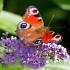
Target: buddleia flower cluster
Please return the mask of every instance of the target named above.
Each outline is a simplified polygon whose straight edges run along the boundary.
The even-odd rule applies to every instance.
[[[36,46],[29,46],[23,43],[23,41],[20,41],[22,40],[15,38],[17,37],[10,36],[12,37],[8,38],[8,32],[4,33],[3,32],[3,37],[1,37],[0,44],[0,46],[4,47],[4,51],[2,53],[3,55],[0,59],[0,65],[1,63],[3,67],[8,67],[8,64],[10,64],[14,66],[15,66],[17,61],[19,61],[19,64],[22,66],[26,65],[26,66],[36,69],[43,67],[45,65],[51,60],[54,62],[59,62],[61,60],[65,61],[69,57],[67,53],[66,48],[65,49],[62,45],[58,44],[53,43],[55,42],[51,43],[44,43],[38,47]]]

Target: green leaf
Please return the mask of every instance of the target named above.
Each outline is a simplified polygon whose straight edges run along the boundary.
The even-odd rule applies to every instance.
[[[0,29],[2,29],[12,34],[16,34],[15,29],[16,31],[17,24],[22,21],[22,20],[21,16],[8,12],[4,11],[2,11],[0,17]]]
[[[3,0],[0,0],[0,13],[3,7]]]
[[[55,4],[56,4],[61,8],[65,10],[69,10],[70,12],[70,0],[53,0]]]

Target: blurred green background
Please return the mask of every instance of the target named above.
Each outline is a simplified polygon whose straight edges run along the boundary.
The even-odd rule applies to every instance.
[[[60,34],[64,37],[63,38],[62,42],[59,43],[62,44],[66,49],[67,47],[67,49],[70,54],[70,0],[3,0],[5,1],[1,0],[0,1],[0,38],[2,35],[2,33],[7,31],[9,32],[9,36],[13,35],[16,36],[17,36],[15,32],[17,24],[21,21],[22,21],[22,17],[25,13],[26,12],[26,8],[31,5],[33,5],[37,7],[40,12],[41,15],[44,21],[44,25],[47,26],[49,23],[53,15],[54,15],[54,17],[51,22],[50,26],[52,31],[56,31],[55,32]],[[70,70],[70,60],[68,60],[67,64],[66,62],[64,67],[63,63],[64,64],[63,62],[62,62],[55,64],[51,63],[47,65],[42,69],[46,70],[44,69],[51,70],[60,70],[58,69],[63,70]],[[30,68],[26,67],[22,67],[18,65],[15,67],[16,68],[9,66],[10,67],[6,69],[10,69],[13,68],[16,69],[21,69],[26,70]],[[2,69],[4,69],[3,67]],[[58,28],[55,28],[56,27]]]

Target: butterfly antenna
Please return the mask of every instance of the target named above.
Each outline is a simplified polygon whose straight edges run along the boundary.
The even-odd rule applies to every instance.
[[[49,28],[49,24],[50,25],[52,20],[54,17],[54,15],[53,15],[48,25]]]

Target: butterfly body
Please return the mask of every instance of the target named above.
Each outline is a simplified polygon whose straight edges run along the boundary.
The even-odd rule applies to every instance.
[[[54,35],[55,33],[54,32],[49,30],[50,28],[49,27],[45,27],[44,24],[43,20],[37,8],[33,6],[29,6],[26,11],[25,15],[23,17],[23,21],[18,24],[17,26],[17,30],[16,31],[20,39],[24,41],[23,42],[29,45],[39,45],[43,43],[54,42],[58,42],[63,38],[58,34],[59,35]]]

